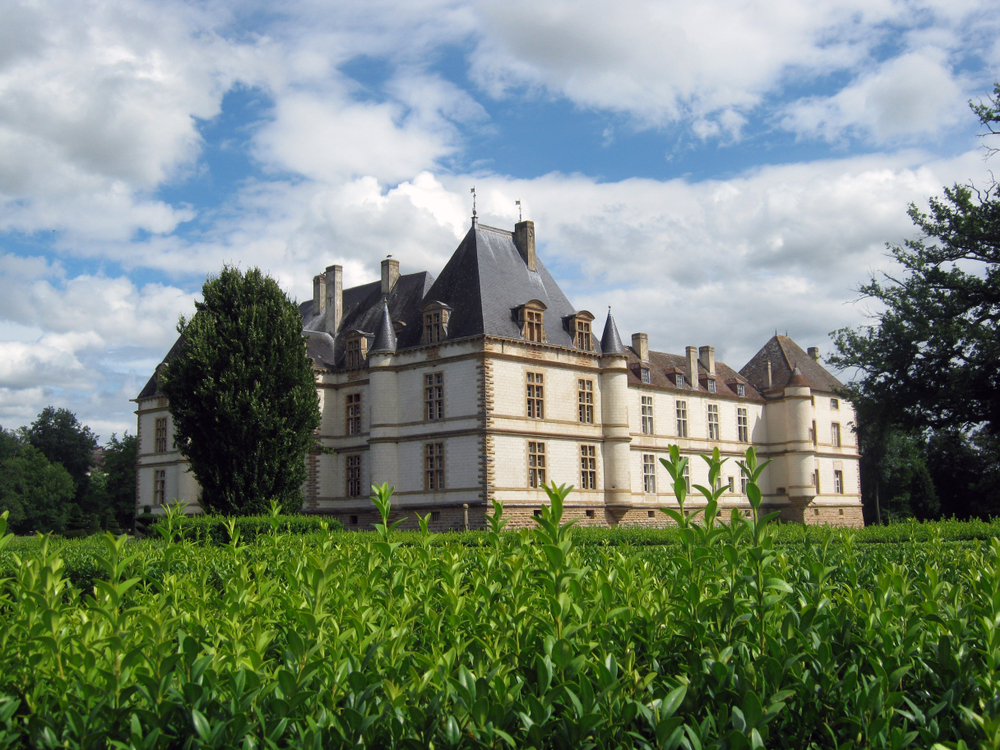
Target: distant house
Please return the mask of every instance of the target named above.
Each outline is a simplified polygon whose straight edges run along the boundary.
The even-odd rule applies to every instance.
[[[369,485],[385,482],[395,487],[394,504],[400,515],[432,513],[432,528],[481,527],[495,497],[515,524],[525,525],[546,501],[542,483],[573,484],[566,515],[595,525],[662,524],[667,518],[656,509],[673,504],[673,489],[659,459],[673,443],[691,457],[717,447],[729,460],[723,467],[723,506],[748,507],[737,460],[750,444],[772,462],[763,475],[764,503],[790,521],[861,526],[862,518],[853,408],[838,396],[839,382],[819,363],[818,350],[804,351],[788,337],[775,335],[739,372],[716,360],[713,346],[687,347],[684,355],[649,351],[647,333],[635,333],[625,347],[609,310],[599,337],[592,312],[574,308],[536,254],[533,221],[519,222],[512,232],[474,223],[437,279],[427,272],[400,274],[398,259],[383,260],[380,280],[344,290],[342,267],[334,265],[315,277],[313,299],[300,305],[308,352],[313,361],[322,416],[319,439],[336,453],[309,456],[304,511],[337,517],[349,528],[367,528],[373,517]],[[139,454],[137,509],[178,499],[196,506],[200,489],[173,444],[170,409],[153,376],[137,397]],[[707,464],[697,459],[690,461],[690,484],[707,484]]]

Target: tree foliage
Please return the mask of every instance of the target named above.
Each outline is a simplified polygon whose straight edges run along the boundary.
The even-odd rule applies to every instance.
[[[119,527],[130,527],[135,512],[136,494],[137,437],[126,433],[121,439],[113,434],[104,449],[102,472],[106,478],[105,484],[106,502],[105,517],[109,514],[114,517]]]
[[[160,387],[169,399],[178,449],[188,460],[202,490],[201,504],[208,511],[240,515],[265,513],[273,497],[289,512],[301,509],[301,486],[305,479],[305,456],[314,446],[313,433],[320,421],[313,371],[304,347],[299,312],[273,279],[254,268],[244,273],[227,265],[218,277],[209,277],[203,288],[203,299],[191,321],[181,320],[178,327],[183,342],[178,354],[161,373]]]
[[[76,486],[70,474],[61,464],[52,462],[40,451],[14,433],[0,428],[0,512],[9,511],[9,525],[12,531],[22,534],[33,532],[63,531],[76,491]]]
[[[60,464],[69,472],[80,494],[84,491],[89,473],[94,464],[94,452],[98,445],[97,438],[90,428],[80,423],[74,413],[67,409],[47,406],[27,430],[26,435],[28,442],[45,456],[51,462]]]

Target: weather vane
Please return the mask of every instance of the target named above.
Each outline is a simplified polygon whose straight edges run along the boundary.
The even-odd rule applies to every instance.
[[[470,191],[472,195],[473,199],[473,204],[472,221],[474,225],[477,223],[476,198],[476,189],[474,185]]]
[[[519,213],[519,223],[523,221],[523,218],[521,208],[521,201],[516,199],[515,204],[517,205]]]

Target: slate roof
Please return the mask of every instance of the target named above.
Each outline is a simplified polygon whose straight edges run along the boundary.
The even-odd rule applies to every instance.
[[[609,307],[608,315],[606,321],[605,326],[601,340],[601,349],[603,354],[627,354]]]
[[[766,390],[767,374],[767,363],[771,362],[772,382],[772,391],[782,391],[789,382],[796,367],[801,371],[801,383],[816,391],[835,393],[844,386],[820,364],[799,347],[790,337],[775,334],[739,372],[758,387],[762,392]]]
[[[308,300],[298,306],[303,319],[303,328],[310,344],[309,355],[315,359],[318,365],[336,369],[344,366],[346,357],[346,340],[349,333],[356,331],[364,332],[371,341],[379,327],[383,313],[383,301],[387,303],[391,320],[401,328],[396,333],[396,346],[400,349],[420,344],[422,322],[420,308],[423,298],[434,282],[434,277],[426,272],[400,275],[389,295],[381,295],[381,280],[343,290],[343,313],[340,327],[337,332],[327,331],[325,313],[313,316],[313,300]],[[332,357],[327,347],[313,349],[314,332],[328,334],[334,341]]]
[[[692,379],[688,370],[688,363],[686,355],[681,355],[649,351],[649,361],[644,363],[640,361],[638,354],[632,347],[627,347],[628,357],[628,385],[650,387],[663,390],[674,391],[679,395],[694,392],[707,394],[708,371],[698,363],[697,388],[692,387]],[[764,402],[764,397],[751,381],[722,362],[716,361],[716,372],[715,376],[717,391],[713,396],[742,400]],[[650,371],[650,384],[642,383],[641,367],[647,367]],[[685,387],[679,388],[676,383],[676,372],[684,375]],[[745,396],[739,396],[737,392],[737,384],[745,385]]]
[[[566,325],[566,319],[577,312],[536,255],[536,271],[530,271],[515,242],[513,232],[482,225],[475,225],[468,232],[427,294],[426,299],[443,302],[452,308],[449,321],[448,339],[482,335],[521,339],[517,307],[535,299],[546,305],[543,320],[546,343],[573,348],[573,337]]]

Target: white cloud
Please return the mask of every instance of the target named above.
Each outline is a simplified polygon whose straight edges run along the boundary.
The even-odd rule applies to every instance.
[[[966,98],[960,83],[949,69],[941,50],[925,49],[892,59],[831,97],[802,100],[788,107],[782,126],[803,135],[817,136],[836,142],[849,132],[883,142],[903,137],[934,135],[968,116],[965,107]]]

